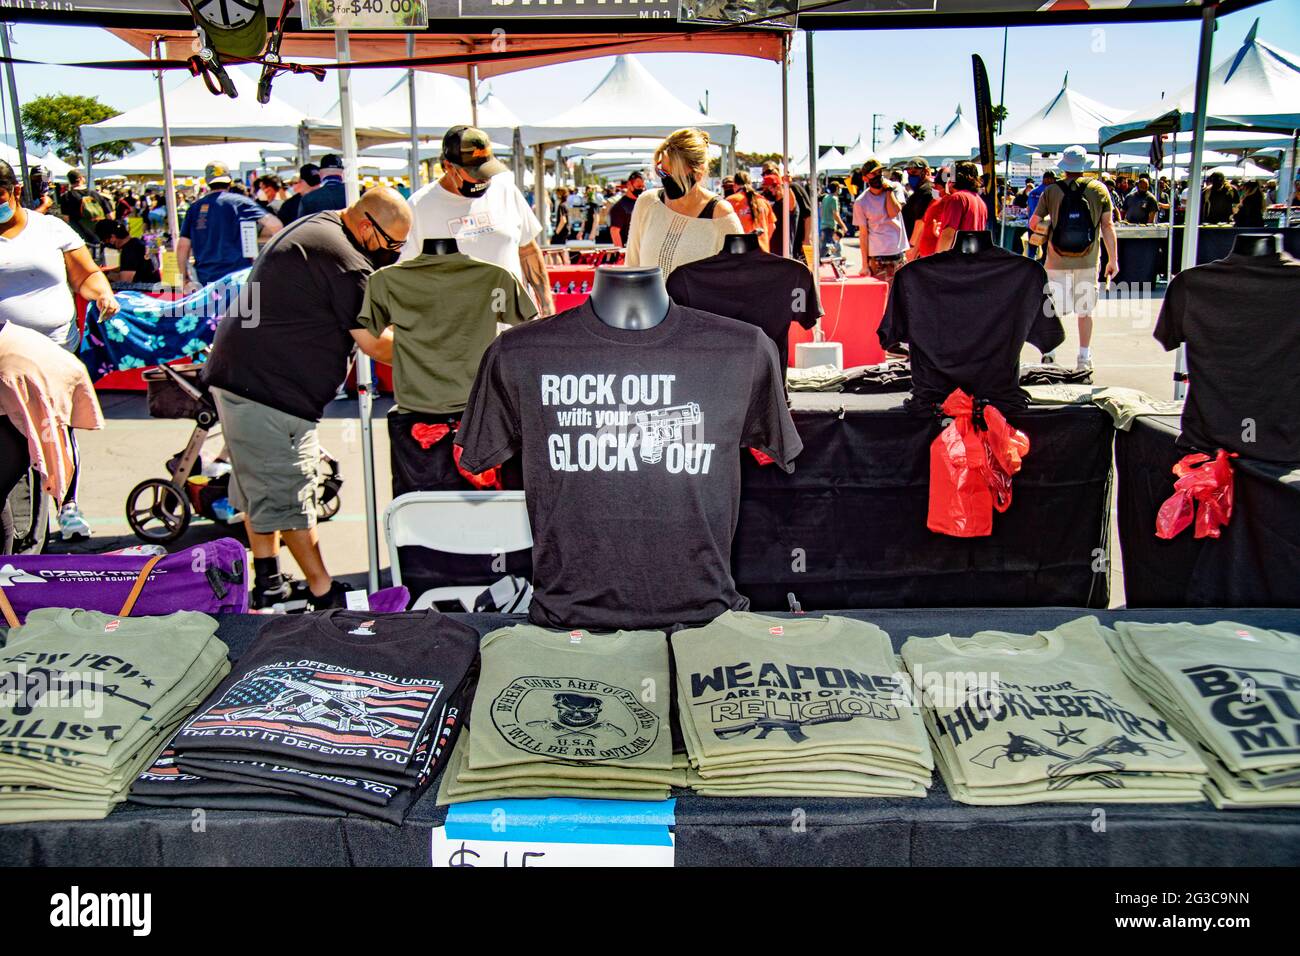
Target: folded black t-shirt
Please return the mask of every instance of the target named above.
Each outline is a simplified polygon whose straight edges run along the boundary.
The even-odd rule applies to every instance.
[[[208,778],[185,772],[176,765],[174,752],[169,749],[159,755],[151,766],[141,773],[131,788],[128,798],[131,802],[149,806],[282,812],[310,815],[338,817],[346,813],[343,808],[330,806],[285,790],[264,786]]]
[[[1168,351],[1187,342],[1188,389],[1182,417],[1181,445],[1211,454],[1221,448],[1248,458],[1287,464],[1300,463],[1300,315],[1300,261],[1284,252],[1266,256],[1234,255],[1181,272],[1167,288],[1154,336]]]
[[[667,289],[676,304],[735,319],[760,328],[776,346],[783,379],[789,363],[789,330],[792,322],[810,330],[823,313],[811,271],[801,262],[757,249],[738,254],[725,251],[677,268],[668,276]]]
[[[180,760],[189,755],[244,753],[257,760],[280,758],[289,767],[298,759],[316,768],[352,768],[354,775],[401,782],[414,772],[417,749],[474,668],[478,652],[478,632],[433,610],[387,614],[340,610],[277,618],[263,628],[253,646],[237,662],[234,670],[176,734],[172,744]]]
[[[910,344],[912,387],[911,411],[929,416],[957,387],[1005,412],[1027,406],[1027,396],[1018,386],[1020,353],[1026,341],[1046,353],[1064,341],[1064,334],[1049,297],[1047,274],[1039,263],[994,246],[976,253],[950,251],[915,260],[895,273],[884,318],[877,336],[885,349],[905,342]]]
[[[730,566],[732,540],[738,518],[741,446],[759,449],[789,472],[802,445],[789,415],[775,347],[756,327],[673,304],[663,322],[651,329],[629,331],[604,325],[589,302],[546,321],[526,324],[502,333],[485,354],[456,438],[463,450],[460,466],[475,474],[520,454],[533,540],[534,591],[530,621],[547,627],[640,628],[707,622],[723,611],[749,606],[736,590]]]

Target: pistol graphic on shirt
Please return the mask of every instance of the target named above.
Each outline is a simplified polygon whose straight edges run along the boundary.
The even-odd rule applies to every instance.
[[[640,430],[640,458],[644,463],[655,464],[661,460],[664,444],[681,440],[683,427],[697,425],[702,421],[699,403],[693,402],[659,409],[638,411],[634,413],[634,422]]]

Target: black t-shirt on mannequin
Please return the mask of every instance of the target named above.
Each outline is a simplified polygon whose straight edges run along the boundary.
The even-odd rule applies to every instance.
[[[634,628],[703,623],[725,610],[746,608],[749,602],[737,593],[730,569],[731,546],[739,508],[741,446],[762,450],[789,472],[802,445],[788,412],[775,348],[754,326],[672,304],[663,320],[649,328],[614,328],[601,321],[590,301],[556,317],[503,332],[486,353],[455,441],[463,447],[461,466],[476,473],[520,455],[533,539],[534,592],[529,615],[533,623],[549,627]]]
[[[1183,271],[1169,284],[1153,336],[1169,351],[1187,342],[1188,390],[1182,418],[1181,446],[1212,454],[1220,447],[1250,459],[1289,464],[1300,463],[1300,316],[1300,261],[1280,250],[1261,255],[1233,255]]]
[[[1038,263],[987,243],[974,253],[952,250],[912,261],[895,274],[886,312],[878,333],[882,347],[889,348],[905,341],[910,344],[913,385],[909,410],[928,415],[957,387],[1005,412],[1026,406],[1027,398],[1018,386],[1020,353],[1026,341],[1045,352],[1058,346],[1065,337],[1049,299],[1047,273]]]
[[[810,330],[823,313],[811,271],[801,262],[755,249],[738,254],[726,251],[675,269],[666,281],[669,294],[677,304],[738,320],[760,328],[776,346],[783,379],[789,362],[789,329],[792,322]]]

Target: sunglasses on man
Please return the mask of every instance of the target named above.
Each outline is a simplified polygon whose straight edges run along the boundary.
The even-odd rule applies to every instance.
[[[380,237],[386,249],[390,251],[400,251],[404,245],[404,240],[399,240],[395,239],[383,229],[371,214],[366,211],[365,216]]]

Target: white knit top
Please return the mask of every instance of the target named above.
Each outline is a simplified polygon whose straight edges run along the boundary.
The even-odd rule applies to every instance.
[[[720,198],[718,202],[727,214],[710,220],[689,216],[671,210],[661,198],[661,189],[646,190],[637,200],[631,219],[624,263],[629,266],[658,266],[666,279],[676,267],[713,256],[722,250],[725,236],[742,233],[744,229],[729,203]]]

